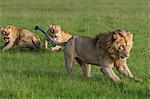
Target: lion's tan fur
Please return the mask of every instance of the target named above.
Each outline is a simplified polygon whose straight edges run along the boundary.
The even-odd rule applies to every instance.
[[[54,37],[52,36],[56,36],[54,39],[59,42],[66,42],[73,36],[69,33],[65,32],[64,31],[61,27],[61,26],[53,24],[52,24],[48,26],[49,28],[48,32],[49,31],[48,35],[49,33],[49,36]],[[57,51],[62,47],[58,45],[54,46],[56,47],[51,47],[51,50],[53,51]],[[48,46],[48,41],[45,37],[45,47],[47,50]]]
[[[1,31],[4,39],[5,45],[2,50],[3,51],[9,50],[11,48],[15,45],[19,48],[22,49],[34,49],[36,48],[32,42],[32,39],[38,46],[40,43],[40,38],[35,34],[25,29],[14,27],[16,26],[4,26],[6,27],[1,27]]]
[[[94,38],[83,36],[75,37],[77,36],[75,36],[65,43],[66,42],[62,43],[54,42],[54,40],[50,40],[56,44],[60,45],[64,45],[65,44],[64,48],[64,52],[67,70],[68,75],[70,75],[72,70],[73,60],[76,59],[76,60],[80,65],[82,67],[83,73],[85,76],[89,76],[90,74],[90,64],[101,66],[101,70],[103,73],[114,81],[117,81],[121,79],[114,73],[113,68],[114,64],[118,71],[127,77],[131,79],[133,79],[135,78],[129,69],[127,63],[127,58],[129,57],[130,51],[132,47],[133,43],[132,38],[133,38],[131,33],[120,29],[117,29],[115,30],[102,33],[101,33]],[[51,39],[53,38],[48,38]]]

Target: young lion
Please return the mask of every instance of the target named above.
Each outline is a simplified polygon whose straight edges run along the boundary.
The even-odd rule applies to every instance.
[[[34,49],[38,47],[35,47],[33,43],[32,44],[32,40],[38,45],[40,45],[40,38],[35,34],[25,29],[18,28],[14,26],[4,26],[6,27],[1,27],[0,31],[1,31],[3,37],[4,43],[4,48],[3,46],[2,51],[4,51],[8,50],[15,45],[19,48],[22,49]]]
[[[64,50],[65,61],[68,75],[70,76],[72,71],[73,60],[76,59],[76,60],[82,68],[83,70],[83,74],[86,74],[84,75],[88,76],[90,75],[89,64],[91,64],[101,66],[101,71],[107,76],[114,81],[120,81],[120,78],[114,73],[113,69],[112,69],[114,65],[116,66],[117,70],[125,76],[136,81],[142,81],[139,79],[135,78],[129,69],[127,63],[127,59],[129,56],[131,48],[132,48],[133,42],[132,40],[133,36],[130,32],[125,32],[124,30],[118,29],[116,30],[110,31],[102,33],[101,33],[94,38],[82,36],[78,37],[73,37],[67,42],[61,42],[61,43],[56,41],[51,37],[49,37],[43,32],[49,39],[52,42],[56,44],[61,45],[65,47]]]
[[[72,36],[70,33],[64,32],[62,28],[58,25],[53,24],[48,26],[49,28],[48,32],[47,30],[48,35],[54,39],[59,42],[67,42]],[[58,51],[61,47],[62,46],[57,45],[56,46],[51,48],[52,51]],[[45,38],[45,47],[47,50],[48,46],[48,40],[49,39]]]

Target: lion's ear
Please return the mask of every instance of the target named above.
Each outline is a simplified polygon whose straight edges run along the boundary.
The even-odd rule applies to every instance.
[[[116,31],[115,29],[115,33],[122,37],[125,37],[127,35],[125,31],[121,29],[117,29]]]
[[[122,37],[126,36],[125,35],[124,32],[118,32],[118,34]]]
[[[115,33],[114,31],[113,38],[114,40],[118,39],[120,37],[124,37],[126,35],[122,32],[120,32],[116,31]]]
[[[3,31],[4,27],[0,27],[0,31]]]
[[[55,32],[59,32],[61,30],[61,26],[57,25],[56,24],[53,28]]]
[[[113,36],[114,41],[115,40],[118,39],[118,34],[114,33]]]
[[[116,33],[120,35],[118,36],[125,37],[127,35],[125,31],[120,31],[122,32],[118,32]]]
[[[50,25],[47,26],[51,29],[53,26],[51,23]]]
[[[120,29],[115,29],[117,30],[113,31],[113,39],[115,40],[119,38],[117,37],[123,37],[127,34],[125,33],[124,32],[124,31]]]

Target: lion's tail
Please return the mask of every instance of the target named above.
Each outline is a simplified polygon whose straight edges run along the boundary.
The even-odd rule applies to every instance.
[[[65,46],[67,42],[59,42],[55,40],[51,37],[49,37],[48,40],[53,43],[60,46]]]
[[[42,47],[41,44],[41,42],[37,41],[39,42],[35,42],[33,38],[33,36],[31,39],[34,46],[39,49]]]
[[[59,42],[53,39],[52,37],[48,36],[48,35],[45,31],[41,29],[37,26],[35,26],[35,30],[40,30],[43,34],[44,32],[44,34],[48,39],[49,41],[57,45],[64,46],[66,46],[64,45],[68,42]]]

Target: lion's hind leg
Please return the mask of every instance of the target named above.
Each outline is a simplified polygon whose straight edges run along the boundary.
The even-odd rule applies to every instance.
[[[17,45],[17,47],[21,50],[32,50],[36,48],[33,43],[28,41],[20,40]]]
[[[78,58],[76,58],[76,60],[81,67],[83,72],[83,76],[86,77],[91,77],[91,65],[90,64],[86,64],[83,62]]]
[[[32,45],[27,44],[23,42],[19,42],[17,46],[18,49],[23,50],[30,50],[34,49],[34,46]]]
[[[21,38],[17,45],[17,47],[24,50],[25,49],[26,50],[27,49],[32,50],[39,49],[41,46],[40,40],[35,36],[31,37],[32,36],[24,36],[26,37]]]

